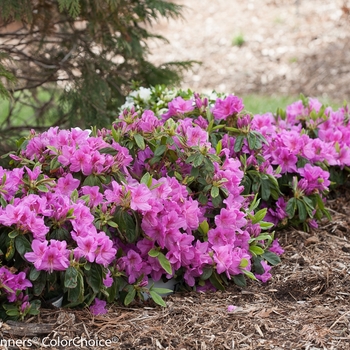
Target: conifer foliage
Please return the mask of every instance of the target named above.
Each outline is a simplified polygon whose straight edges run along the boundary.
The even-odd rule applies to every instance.
[[[102,126],[109,125],[111,120],[115,119],[115,112],[128,92],[132,81],[137,81],[144,85],[173,84],[179,81],[182,69],[188,69],[192,62],[169,62],[157,67],[147,60],[148,53],[147,40],[151,38],[166,39],[150,32],[151,23],[161,18],[176,18],[181,16],[181,6],[164,0],[1,0],[0,5],[0,73],[0,97],[8,96],[9,82],[16,78],[17,82],[12,89],[13,95],[8,113],[1,127],[3,134],[12,131],[16,133],[26,127],[45,128],[50,125],[90,127],[92,125]],[[26,116],[25,121],[19,125],[17,118],[20,106],[33,107],[31,115]]]

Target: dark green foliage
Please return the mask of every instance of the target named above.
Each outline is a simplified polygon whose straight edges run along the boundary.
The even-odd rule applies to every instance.
[[[52,125],[89,127],[94,124],[100,127],[107,126],[116,118],[117,108],[123,102],[133,80],[145,86],[159,84],[175,84],[179,82],[181,71],[190,68],[193,62],[169,62],[157,67],[147,60],[148,53],[147,40],[153,38],[167,40],[161,36],[151,33],[148,28],[152,23],[162,17],[175,18],[181,16],[181,6],[164,0],[60,0],[56,1],[12,0],[1,0],[0,5],[0,54],[6,54],[9,60],[0,55],[0,94],[7,97],[9,86],[7,80],[12,81],[16,77],[18,81],[14,88],[11,101],[7,113],[0,121],[0,130],[3,135],[18,134],[24,129],[33,128],[40,130]],[[18,117],[25,113],[23,120]]]

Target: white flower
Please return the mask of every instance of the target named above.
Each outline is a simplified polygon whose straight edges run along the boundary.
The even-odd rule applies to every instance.
[[[85,132],[87,133],[86,138],[87,140],[89,136],[92,132],[92,131],[91,129],[85,129],[84,132]],[[79,131],[83,131],[81,128],[78,127],[74,127],[76,128],[72,128]]]
[[[125,102],[120,108],[121,112],[122,111],[125,109],[130,108],[134,106],[134,100],[131,96],[131,93],[130,95],[126,97],[126,101]],[[132,93],[134,93],[133,91]]]
[[[140,87],[139,91],[138,89],[138,94],[141,99],[145,102],[148,102],[151,97],[151,89],[147,88]]]

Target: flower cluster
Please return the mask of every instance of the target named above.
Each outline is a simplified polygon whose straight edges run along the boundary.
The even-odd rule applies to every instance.
[[[4,269],[1,285],[8,300],[26,289],[20,308],[26,309],[28,298],[47,298],[63,294],[65,305],[89,304],[96,300],[91,312],[98,314],[105,310],[104,299],[110,302],[120,299],[127,305],[136,297],[143,298],[146,292],[159,304],[164,305],[158,294],[161,290],[149,285],[149,279],[156,281],[174,278],[185,286],[199,290],[223,289],[230,279],[243,287],[246,277],[266,283],[271,277],[271,267],[278,263],[283,250],[271,230],[273,226],[292,224],[312,228],[317,225],[315,219],[328,214],[324,207],[324,200],[331,184],[329,166],[344,171],[350,164],[349,125],[346,107],[337,111],[322,107],[316,100],[300,101],[288,107],[285,113],[253,116],[244,111],[242,100],[233,95],[215,95],[203,96],[190,92],[168,90],[163,87],[136,90],[129,96],[112,128],[88,131],[79,129],[63,130],[56,127],[40,134],[33,132],[11,157],[12,170],[0,168],[1,183],[0,188],[0,249],[4,254],[2,263],[22,269],[17,276]]]

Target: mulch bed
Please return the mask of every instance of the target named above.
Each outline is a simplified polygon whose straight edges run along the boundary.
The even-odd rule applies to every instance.
[[[154,33],[164,35],[169,41],[168,45],[159,41],[150,40],[149,44],[151,53],[150,58],[156,64],[179,60],[193,60],[200,61],[201,65],[195,65],[193,70],[186,72],[180,86],[185,89],[189,88],[197,92],[206,92],[214,90],[226,93],[234,93],[240,97],[250,94],[297,96],[301,93],[307,96],[330,99],[340,104],[345,100],[350,101],[350,86],[349,82],[350,66],[350,0],[269,0],[261,1],[251,0],[247,1],[207,0],[172,0],[186,7],[183,20],[162,20],[152,25]],[[234,38],[241,35],[244,40],[242,47],[233,44]]]
[[[109,347],[116,349],[232,349],[258,350],[273,349],[345,350],[350,349],[350,189],[342,189],[327,203],[332,216],[332,221],[323,221],[320,228],[311,233],[306,233],[292,228],[276,233],[285,251],[281,264],[273,269],[273,279],[265,284],[250,282],[245,289],[232,285],[224,292],[208,293],[185,292],[175,294],[166,298],[168,308],[162,308],[149,301],[142,304],[136,303],[127,308],[120,305],[111,306],[108,314],[94,317],[88,310],[42,309],[40,316],[30,318],[24,323],[2,323],[0,329],[0,339],[17,340],[32,339],[31,349],[45,348],[42,343],[44,338],[46,346],[51,339],[51,349],[99,349],[108,348],[105,341],[109,340]],[[9,344],[0,343],[0,349],[25,349],[26,347]],[[227,311],[228,304],[238,307],[232,312]],[[74,345],[68,339],[77,341]]]

